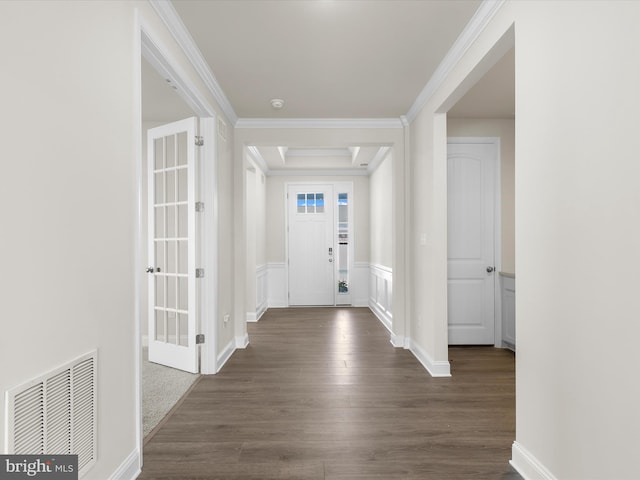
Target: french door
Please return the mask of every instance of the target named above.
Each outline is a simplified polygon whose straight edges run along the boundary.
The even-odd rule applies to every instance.
[[[190,118],[148,130],[147,142],[148,154],[148,227],[149,329],[149,361],[194,373],[198,371],[196,339],[197,319],[196,274],[196,217],[195,213],[196,183],[196,138],[198,122],[196,118]]]

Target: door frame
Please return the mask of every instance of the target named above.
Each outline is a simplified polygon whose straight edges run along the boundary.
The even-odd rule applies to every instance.
[[[200,371],[204,374],[215,374],[219,367],[217,359],[217,330],[218,318],[217,309],[218,282],[216,265],[218,252],[217,233],[218,229],[217,174],[216,170],[217,156],[217,111],[203,96],[162,40],[162,36],[138,8],[135,13],[134,54],[132,60],[134,74],[132,79],[134,96],[133,129],[134,141],[135,215],[133,228],[134,266],[134,295],[133,316],[134,365],[136,392],[135,406],[136,440],[140,469],[143,463],[142,398],[142,343],[141,322],[146,320],[142,307],[146,302],[143,286],[147,281],[147,274],[143,271],[147,261],[146,255],[142,255],[146,228],[146,214],[142,211],[146,174],[144,170],[142,116],[142,87],[141,70],[143,57],[165,78],[169,78],[177,88],[178,93],[200,121],[200,134],[206,139],[200,153],[200,167],[197,180],[201,193],[201,200],[210,208],[205,208],[201,222],[201,234],[207,239],[206,243],[199,238],[201,249],[201,265],[208,273],[201,281],[200,289],[209,293],[202,296],[198,306],[200,310],[200,331],[205,334],[206,342],[200,346]]]
[[[489,144],[494,145],[496,154],[494,159],[495,163],[494,168],[494,255],[494,274],[493,278],[494,284],[494,346],[502,349],[502,308],[500,282],[499,281],[502,263],[502,246],[501,197],[501,164],[500,137],[447,137],[447,144]],[[447,147],[447,162],[448,160],[448,145]],[[448,208],[447,210],[447,223],[448,221]],[[448,281],[447,283],[447,296],[448,294]]]
[[[350,241],[348,251],[349,259],[348,266],[349,270],[353,275],[355,247],[354,209],[353,204],[354,199],[354,181],[326,181],[320,180],[316,181],[308,180],[303,181],[290,181],[284,182],[284,194],[285,230],[284,234],[285,242],[285,283],[287,295],[286,301],[287,307],[290,307],[289,297],[289,200],[287,195],[290,186],[297,185],[331,185],[333,189],[333,196],[332,201],[337,200],[336,196],[339,190],[347,192],[351,198],[351,202],[348,214]],[[337,210],[334,204],[334,216],[332,237],[334,244],[334,252],[336,251],[337,227],[337,221],[335,221]],[[334,281],[333,306],[336,306],[337,292],[337,285]],[[335,272],[337,265],[334,261],[334,280],[337,278]],[[353,305],[353,297],[351,297],[351,305]]]

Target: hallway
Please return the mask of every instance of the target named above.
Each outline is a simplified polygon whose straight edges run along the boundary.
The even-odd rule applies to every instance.
[[[508,465],[515,433],[515,377],[513,352],[486,347],[450,349],[452,378],[432,378],[408,350],[392,348],[387,331],[367,308],[292,308],[268,310],[258,323],[249,324],[250,346],[236,352],[218,375],[204,377],[173,414],[144,447],[144,470],[138,479],[428,479],[439,480],[494,479],[521,479]]]

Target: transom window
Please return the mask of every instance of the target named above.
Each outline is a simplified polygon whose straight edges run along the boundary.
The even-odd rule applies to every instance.
[[[325,204],[324,193],[297,193],[297,213],[302,214],[310,214],[325,213]]]

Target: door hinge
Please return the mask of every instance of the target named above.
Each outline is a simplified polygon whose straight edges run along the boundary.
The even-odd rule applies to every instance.
[[[205,335],[203,334],[197,334],[196,337],[196,344],[204,344],[205,342]]]
[[[204,140],[202,136],[195,136],[195,145],[198,146],[203,146],[204,144]]]
[[[203,278],[205,274],[204,268],[196,268],[196,278]]]
[[[195,202],[195,211],[198,212],[203,212],[205,208],[205,206],[204,202]]]

